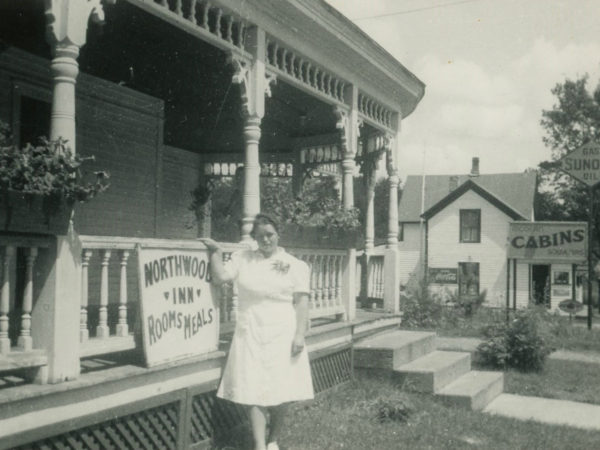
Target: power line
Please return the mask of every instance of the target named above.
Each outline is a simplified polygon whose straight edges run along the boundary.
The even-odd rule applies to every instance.
[[[371,19],[401,15],[417,12],[434,9],[442,8],[466,3],[475,2],[481,0],[462,0],[448,3],[432,5],[427,7],[418,8],[414,9],[395,12],[363,17],[356,18],[350,19],[353,21],[367,20]]]

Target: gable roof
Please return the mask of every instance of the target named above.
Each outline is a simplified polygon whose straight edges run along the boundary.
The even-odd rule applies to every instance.
[[[428,217],[431,217],[430,209],[437,205],[435,213],[457,198],[469,189],[472,189],[505,212],[510,212],[509,216],[516,216],[530,221],[533,216],[533,204],[536,187],[536,172],[524,173],[484,174],[474,177],[467,175],[431,175],[425,176],[425,195],[423,212],[428,212]],[[422,196],[423,176],[409,175],[405,184],[399,206],[399,222],[420,222]],[[456,177],[457,188],[450,190],[451,177]],[[445,199],[447,203],[439,203]]]

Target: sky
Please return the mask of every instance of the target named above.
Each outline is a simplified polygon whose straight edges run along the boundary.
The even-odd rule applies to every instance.
[[[550,90],[557,84],[589,73],[588,89],[593,90],[600,80],[600,0],[326,0],[368,34],[422,81],[426,84],[425,95],[413,113],[403,120],[399,143],[400,153],[400,176],[404,180],[407,174],[461,174],[470,172],[472,157],[480,157],[480,173],[521,172],[551,158],[551,150],[543,145],[544,131],[540,124],[542,110],[549,110],[557,102]]]

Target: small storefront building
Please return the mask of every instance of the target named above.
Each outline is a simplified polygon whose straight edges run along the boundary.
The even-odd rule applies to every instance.
[[[509,227],[509,233],[507,243],[508,270],[507,277],[507,307],[515,308],[522,304],[544,304],[552,311],[563,311],[565,302],[576,301],[580,311],[577,315],[587,315],[587,309],[582,307],[588,300],[587,295],[584,296],[582,271],[586,266],[588,238],[587,224],[583,222],[512,222]]]

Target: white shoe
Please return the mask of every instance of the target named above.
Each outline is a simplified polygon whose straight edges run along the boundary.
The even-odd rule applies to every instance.
[[[269,442],[267,446],[267,450],[279,450],[278,444],[275,442]]]

